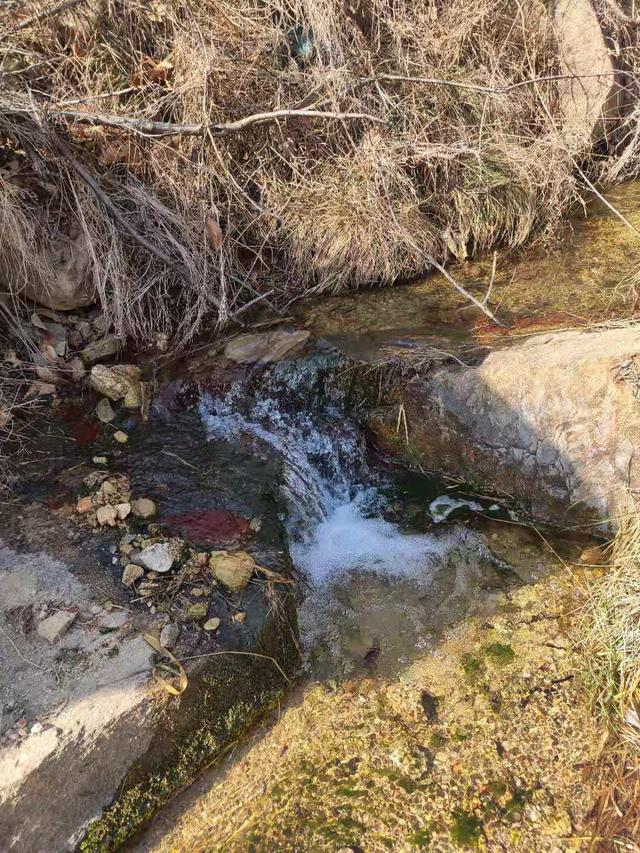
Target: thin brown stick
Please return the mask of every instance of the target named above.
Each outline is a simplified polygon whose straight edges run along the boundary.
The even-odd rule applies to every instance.
[[[271,656],[253,652],[230,650],[223,650],[215,652],[205,653],[184,657],[177,660],[182,663],[192,660],[214,656],[229,655],[248,656],[268,660],[272,662],[286,681],[290,683],[291,679],[286,674],[276,659]]]
[[[448,272],[444,266],[431,256],[427,256],[428,262],[436,269],[453,285],[456,290],[480,310],[498,326],[504,326],[504,324],[492,313],[490,309],[467,290]]]
[[[169,136],[202,136],[206,134],[221,137],[240,132],[251,126],[273,122],[283,119],[298,118],[318,118],[336,120],[363,120],[384,124],[384,119],[365,113],[338,112],[308,109],[287,109],[249,115],[235,121],[221,124],[212,123],[182,124],[154,121],[146,119],[112,115],[91,114],[82,112],[64,110],[54,112],[59,116],[68,120],[132,131],[148,136],[158,137]]]
[[[420,83],[462,89],[484,94],[499,95],[508,93],[519,88],[540,83],[571,79],[583,79],[621,76],[619,75],[634,76],[631,72],[625,71],[579,74],[548,75],[519,81],[505,86],[492,87],[452,80],[419,76],[390,74],[380,74],[360,79],[361,83],[386,81],[391,82],[407,82]]]

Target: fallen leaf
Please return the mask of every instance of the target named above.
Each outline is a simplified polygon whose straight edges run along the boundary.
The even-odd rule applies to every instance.
[[[211,247],[215,250],[219,250],[223,244],[224,238],[223,233],[219,224],[216,220],[211,217],[207,217],[206,226],[208,240]]]

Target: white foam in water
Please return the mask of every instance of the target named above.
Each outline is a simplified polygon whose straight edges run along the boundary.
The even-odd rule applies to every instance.
[[[287,523],[292,560],[312,583],[318,585],[341,574],[359,569],[374,570],[398,576],[409,576],[423,581],[428,579],[430,566],[454,545],[451,536],[413,535],[404,533],[395,525],[379,517],[371,517],[373,504],[382,502],[376,490],[361,485],[368,475],[363,441],[351,424],[339,413],[326,409],[314,420],[307,411],[285,411],[274,398],[265,393],[259,394],[247,405],[246,392],[236,388],[222,398],[204,397],[200,406],[201,415],[211,437],[228,440],[251,435],[260,445],[268,447],[282,458],[284,471],[283,493],[288,509]]]
[[[295,564],[316,584],[344,573],[359,569],[374,570],[390,574],[417,577],[424,576],[433,558],[443,555],[447,549],[448,542],[425,534],[413,535],[402,533],[396,525],[384,519],[366,517],[363,513],[362,499],[357,498],[345,503],[339,503],[302,541],[292,542],[291,554]]]

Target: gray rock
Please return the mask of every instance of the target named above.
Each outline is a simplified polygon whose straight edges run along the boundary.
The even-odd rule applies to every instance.
[[[281,330],[257,334],[245,334],[237,336],[227,343],[224,354],[227,359],[240,363],[255,364],[253,363],[265,364],[279,361],[294,350],[302,347],[310,337],[310,332],[305,330],[289,331]]]
[[[108,398],[101,398],[96,407],[95,411],[99,420],[104,423],[109,423],[114,419],[115,413]]]
[[[149,571],[164,573],[168,572],[173,566],[175,559],[174,550],[169,542],[159,542],[146,547],[136,557],[137,562]]]
[[[397,398],[388,392],[385,401],[368,422],[381,444],[421,462],[425,467],[474,484],[478,489],[512,495],[531,515],[556,524],[598,525],[605,534],[617,530],[617,520],[634,508],[631,494],[640,492],[640,464],[630,450],[640,446],[640,409],[636,395],[640,382],[628,364],[640,364],[640,332],[637,326],[588,332],[574,331],[533,336],[521,344],[490,352],[482,363],[473,366],[445,365],[399,387]],[[401,401],[406,415],[408,443],[396,440],[397,411]],[[520,459],[522,447],[534,448],[532,452]],[[503,416],[506,408],[514,415],[508,419]]]
[[[42,260],[41,268],[51,270],[50,274],[45,276],[29,275],[24,277],[25,294],[27,298],[54,310],[68,311],[93,304],[98,296],[89,271],[90,260],[84,233],[77,236],[60,236],[41,249],[45,256]]]
[[[90,364],[116,355],[123,346],[123,341],[115,335],[109,335],[99,340],[91,343],[81,351],[81,356],[84,362]]]
[[[606,118],[614,116],[621,102],[622,93],[613,73],[616,69],[592,0],[557,0],[553,8],[553,21],[561,73],[566,79],[558,80],[559,105],[563,120],[561,132],[572,147],[581,143],[586,146],[606,133]]]
[[[116,629],[122,627],[127,622],[128,616],[127,610],[115,609],[113,611],[107,612],[100,616],[99,623],[101,628],[112,629]]]
[[[55,643],[66,632],[76,619],[77,614],[69,611],[60,610],[40,622],[37,627],[37,632],[39,636],[51,643]]]
[[[175,623],[167,623],[162,629],[159,636],[160,645],[167,649],[172,649],[175,645],[178,639],[180,632],[179,626]]]

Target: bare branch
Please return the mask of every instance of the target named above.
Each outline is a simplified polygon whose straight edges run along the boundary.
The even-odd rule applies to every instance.
[[[167,136],[203,136],[208,133],[217,138],[237,133],[251,126],[273,122],[283,119],[298,118],[317,118],[335,120],[363,120],[384,124],[384,119],[365,113],[338,112],[309,109],[286,109],[249,115],[235,121],[221,124],[212,123],[188,124],[180,124],[152,121],[147,119],[122,116],[93,114],[75,111],[59,111],[54,114],[68,120],[132,131],[148,136],[160,137]]]
[[[386,81],[391,82],[401,82],[422,83],[432,85],[449,87],[476,92],[482,94],[500,95],[508,93],[519,88],[540,83],[564,80],[575,80],[592,78],[615,77],[623,74],[630,77],[630,72],[613,71],[605,73],[573,74],[550,75],[526,79],[504,86],[490,87],[453,80],[418,76],[391,74],[380,74],[360,79],[361,83]]]
[[[429,263],[443,275],[454,287],[457,291],[467,299],[488,317],[498,326],[504,325],[491,311],[483,302],[481,302],[467,290],[448,272],[444,266],[431,256],[426,256]]]

